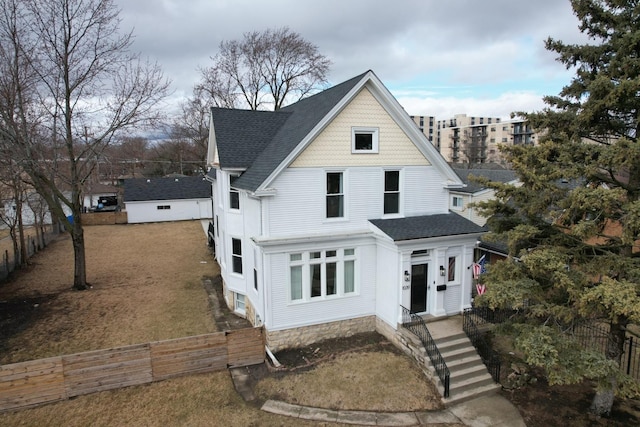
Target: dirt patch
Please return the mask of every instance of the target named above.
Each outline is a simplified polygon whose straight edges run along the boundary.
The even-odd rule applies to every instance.
[[[500,354],[502,361],[501,382],[504,386],[501,394],[511,401],[519,410],[527,426],[532,427],[560,426],[567,427],[598,426],[621,427],[640,425],[640,401],[631,399],[616,399],[612,413],[609,417],[597,417],[588,413],[595,390],[594,385],[589,381],[579,384],[550,386],[541,370],[529,368],[521,361],[518,354],[511,351],[511,341],[500,336],[494,336],[492,342],[495,350]],[[514,382],[519,386],[510,386],[514,381],[514,376],[521,377]]]
[[[325,340],[306,347],[281,351],[275,355],[282,367],[275,369],[253,368],[255,394],[262,400],[270,399],[281,400],[289,403],[335,410],[362,410],[394,412],[443,409],[439,393],[421,370],[404,354],[377,332],[357,334],[351,337]]]
[[[203,280],[204,287],[209,297],[210,307],[218,330],[222,331],[227,330],[234,330],[253,327],[248,320],[237,315],[230,310],[223,297],[222,282],[221,276],[218,275],[213,277],[208,277]]]
[[[5,301],[0,301],[0,353],[8,352],[7,343],[7,339],[27,329],[33,324],[46,317],[48,312],[47,305],[56,296],[41,296],[43,297],[20,298],[16,298]]]

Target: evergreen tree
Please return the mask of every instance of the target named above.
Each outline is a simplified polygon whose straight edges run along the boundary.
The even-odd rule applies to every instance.
[[[545,97],[546,108],[536,113],[521,113],[534,128],[546,130],[538,146],[510,146],[503,150],[522,182],[522,187],[493,184],[499,198],[481,205],[486,215],[492,215],[489,235],[507,242],[509,257],[491,266],[484,279],[488,290],[477,302],[494,307],[523,308],[524,316],[508,330],[515,334],[515,341],[529,364],[545,368],[550,384],[570,384],[592,379],[597,389],[590,410],[599,415],[609,414],[616,396],[638,396],[638,383],[620,372],[625,336],[640,320],[640,144],[638,140],[640,101],[640,2],[636,0],[571,0],[572,7],[580,22],[580,30],[591,38],[587,44],[568,44],[549,38],[545,48],[558,54],[558,60],[576,74],[557,96]],[[605,354],[581,347],[570,337],[576,326],[586,324],[607,327]]]

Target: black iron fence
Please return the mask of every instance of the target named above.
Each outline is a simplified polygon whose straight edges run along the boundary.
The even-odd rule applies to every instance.
[[[403,320],[402,326],[418,337],[422,343],[441,382],[444,388],[444,397],[449,398],[450,380],[450,372],[443,358],[424,321],[420,316],[402,306]]]
[[[609,337],[609,330],[608,326],[595,324],[582,324],[580,325],[574,325],[569,332],[574,340],[583,348],[603,353],[606,353]],[[640,356],[638,348],[638,338],[632,335],[628,335],[625,340],[623,353],[620,368],[623,372],[637,380],[640,380]]]
[[[463,330],[472,343],[495,382],[500,382],[501,362],[500,357],[493,349],[486,339],[484,334],[479,331],[476,321],[481,321],[493,323],[496,320],[508,318],[506,317],[492,315],[487,317],[482,316],[482,314],[491,314],[481,310],[479,311],[474,307],[464,310],[463,315]]]
[[[509,309],[492,310],[487,307],[472,307],[464,310],[463,327],[472,342],[475,340],[472,336],[483,334],[478,332],[478,328],[490,324],[499,324],[523,314],[523,312]],[[606,352],[609,336],[609,327],[604,325],[586,323],[574,326],[564,331],[583,348],[603,353]],[[640,351],[638,347],[639,338],[629,334],[625,340],[623,354],[620,367],[621,370],[636,380],[640,380]],[[483,351],[474,343],[479,353]],[[490,361],[494,357],[487,356]],[[486,357],[480,354],[484,361]]]

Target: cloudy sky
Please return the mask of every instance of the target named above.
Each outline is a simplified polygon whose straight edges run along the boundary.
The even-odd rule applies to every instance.
[[[199,78],[198,68],[209,66],[222,40],[240,40],[246,32],[287,26],[318,47],[320,52],[333,61],[328,80],[334,85],[370,69],[376,73],[410,115],[434,115],[439,119],[447,119],[460,112],[473,116],[508,117],[512,111],[533,111],[542,108],[541,96],[557,94],[573,75],[556,61],[554,54],[544,49],[544,40],[549,36],[567,42],[586,41],[578,29],[578,22],[566,0],[366,0],[115,0],[121,9],[122,29],[134,29],[135,39],[134,48],[159,63],[172,83],[174,100],[185,99]]]

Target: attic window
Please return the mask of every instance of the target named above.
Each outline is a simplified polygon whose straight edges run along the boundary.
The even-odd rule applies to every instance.
[[[352,127],[352,153],[378,153],[378,128]]]

